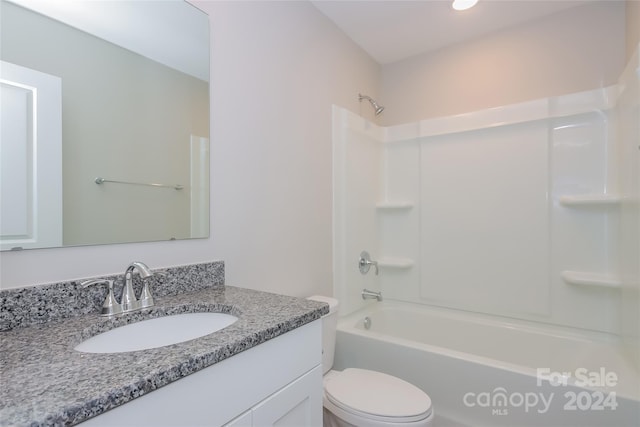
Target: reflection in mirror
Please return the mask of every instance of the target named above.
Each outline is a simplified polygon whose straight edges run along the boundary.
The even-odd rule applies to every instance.
[[[208,16],[183,0],[161,1],[81,1],[53,2],[38,0],[0,0],[0,73],[2,133],[0,137],[1,184],[0,243],[2,250],[165,240],[205,237],[209,235],[209,29]]]

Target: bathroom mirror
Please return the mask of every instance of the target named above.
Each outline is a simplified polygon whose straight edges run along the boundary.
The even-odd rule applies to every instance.
[[[199,238],[209,236],[209,24],[207,15],[184,0],[61,1],[35,0],[0,0],[0,82],[2,106],[0,146],[1,175],[0,180],[0,247],[5,250]]]

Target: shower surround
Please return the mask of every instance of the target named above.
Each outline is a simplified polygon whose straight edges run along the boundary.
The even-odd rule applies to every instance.
[[[386,299],[529,322],[584,333],[585,339],[599,333],[640,371],[638,345],[639,301],[638,148],[640,140],[639,78],[640,68],[637,51],[616,85],[578,93],[390,127],[379,127],[342,108],[334,107],[334,293],[342,301],[341,314],[346,315],[372,303],[361,299],[362,288],[380,291]],[[361,275],[357,266],[358,253],[366,249],[378,263],[380,274]],[[545,368],[542,360],[533,368]],[[438,328],[434,323],[423,328]]]

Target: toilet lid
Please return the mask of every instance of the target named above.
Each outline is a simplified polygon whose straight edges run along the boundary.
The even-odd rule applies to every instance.
[[[414,385],[395,377],[379,372],[353,368],[349,368],[330,378],[325,384],[325,392],[328,399],[335,405],[349,412],[365,417],[383,421],[400,422],[419,421],[429,416],[431,412],[431,400],[428,395]]]

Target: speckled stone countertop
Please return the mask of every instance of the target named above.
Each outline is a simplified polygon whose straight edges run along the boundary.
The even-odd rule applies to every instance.
[[[155,307],[115,318],[103,318],[94,313],[0,332],[0,426],[16,426],[74,425],[181,378],[319,318],[329,310],[326,304],[307,300],[228,286],[219,286],[178,295],[157,297]],[[84,339],[115,327],[143,319],[184,312],[199,312],[204,311],[229,313],[238,317],[238,321],[226,328],[209,335],[189,341],[160,348],[123,353],[105,354],[80,353],[73,348]]]

